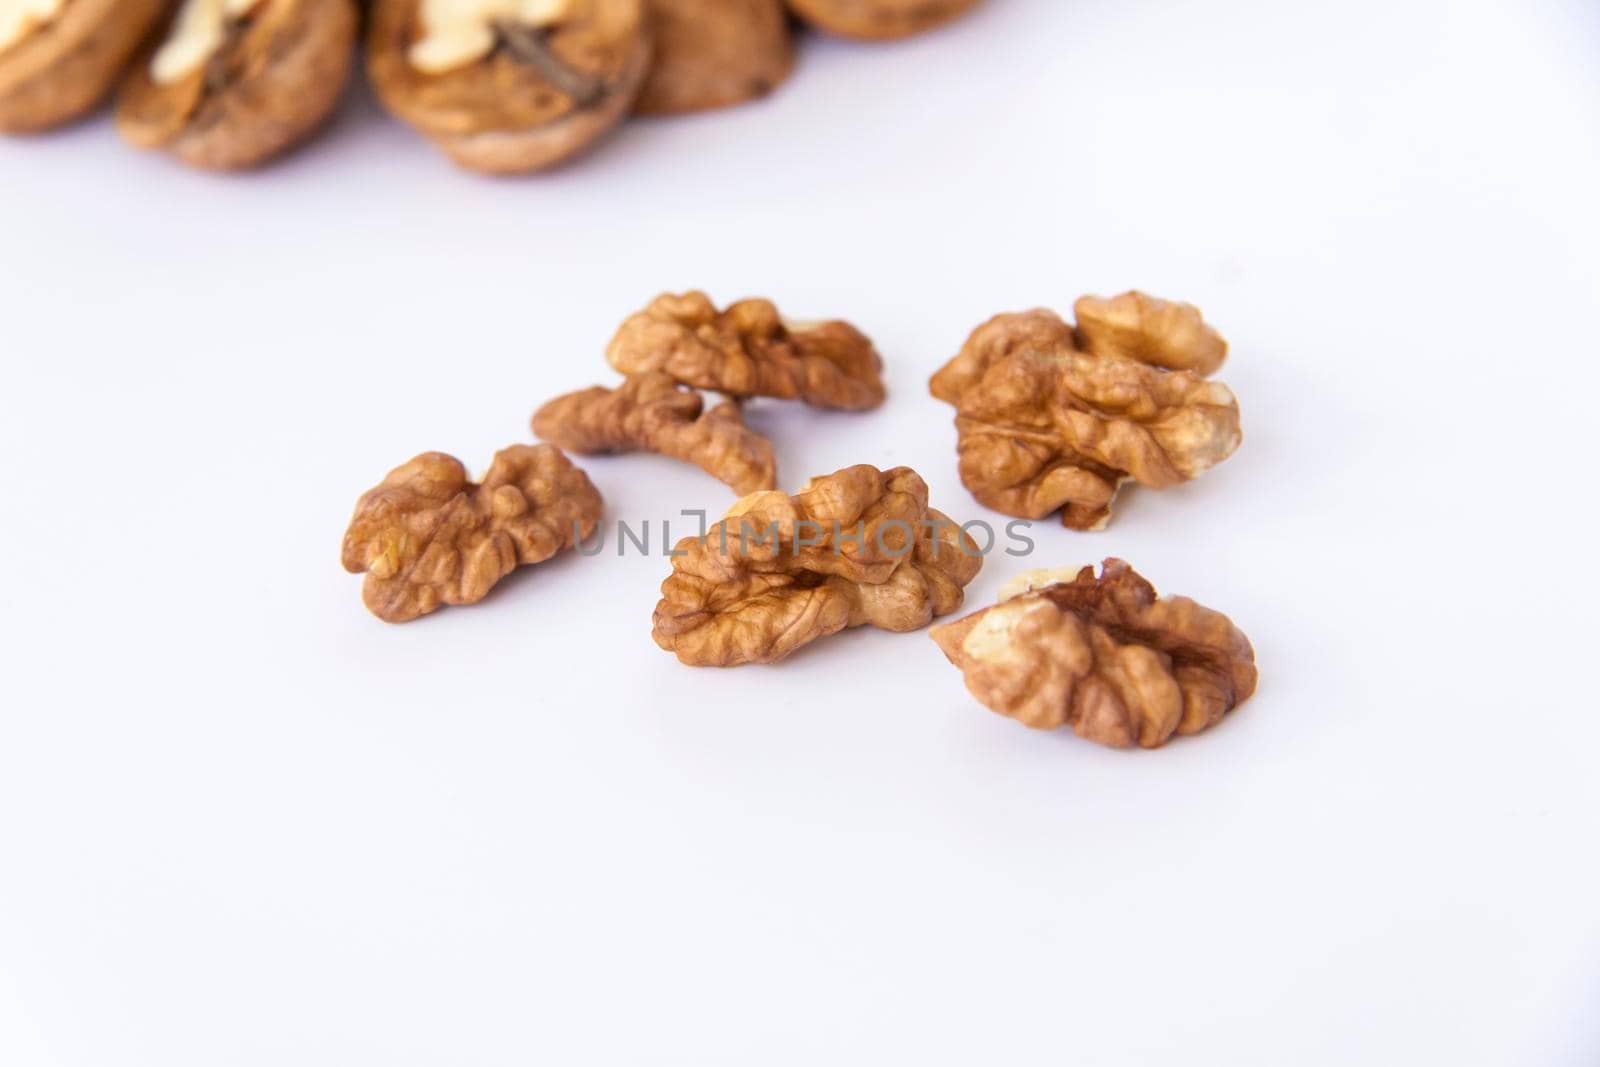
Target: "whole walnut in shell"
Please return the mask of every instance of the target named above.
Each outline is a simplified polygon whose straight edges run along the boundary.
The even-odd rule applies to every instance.
[[[766,95],[789,77],[794,65],[794,47],[783,0],[647,0],[655,37],[655,56],[634,109],[637,113],[663,114],[690,112],[728,106]]]
[[[609,389],[599,386],[558,397],[541,407],[531,422],[536,436],[579,454],[652,451],[696,464],[743,495],[776,486],[776,461],[771,442],[745,425],[739,404],[728,400],[706,412],[701,394],[681,386],[665,373],[653,372],[628,377],[620,388]]]
[[[620,123],[633,107],[650,66],[652,37],[644,0],[425,0],[374,0],[369,13],[368,70],[377,92],[388,109],[420,131],[460,166],[486,173],[523,173],[547,168],[587,148]]]
[[[1038,519],[1060,509],[1066,527],[1093,530],[1105,525],[1119,487],[1127,479],[1157,489],[1188,481],[1234,453],[1241,441],[1237,400],[1226,386],[1206,379],[1224,361],[1228,347],[1193,307],[1131,292],[1108,301],[1087,296],[1076,303],[1076,329],[1046,309],[998,316],[975,330],[959,354],[931,378],[932,394],[956,406],[960,471],[963,482],[984,505],[1021,518]]]
[[[904,37],[932,29],[974,8],[980,0],[788,0],[790,8],[807,22],[835,34],[862,39],[890,39]]]
[[[660,295],[649,306],[626,319],[608,347],[607,357],[613,367],[626,375],[660,371],[687,385],[741,397],[761,396],[801,400],[817,407],[861,411],[881,406],[886,394],[881,378],[882,360],[868,338],[849,324],[837,321],[803,323],[784,319],[768,299],[744,299],[719,312],[705,293],[694,290],[683,295]]]
[[[499,452],[481,483],[471,483],[460,461],[439,452],[424,453],[390,472],[384,481],[361,497],[343,541],[342,562],[347,571],[366,574],[362,595],[367,608],[387,622],[407,622],[443,606],[475,603],[516,567],[540,563],[589,535],[601,520],[602,498],[585,474],[552,445],[515,445]]]
[[[307,140],[333,111],[348,79],[360,15],[354,0],[183,0],[165,31],[135,63],[121,89],[117,109],[117,129],[128,142],[138,147],[165,150],[185,163],[205,169],[236,170],[256,166]]]
[[[1038,730],[1070,725],[1081,737],[1114,747],[1159,747],[1175,736],[1204,731],[1253,694],[1258,676],[1251,642],[1225,616],[1184,597],[1158,598],[1152,585],[1120,559],[1106,559],[1099,578],[1089,566],[1075,573],[1032,572],[1003,592],[1000,604],[935,628],[929,634],[963,674],[969,691],[988,708]]]
[[[654,615],[653,639],[687,665],[720,667],[779,661],[812,641],[847,628],[868,625],[902,633],[960,608],[965,589],[983,563],[977,546],[945,515],[928,507],[926,483],[907,467],[886,471],[860,464],[811,481],[799,493],[763,492],[743,498],[704,537],[681,540]]]
[[[79,117],[100,103],[116,84],[130,58],[167,10],[167,0],[60,0],[56,4],[12,14],[10,19],[0,18],[0,131],[23,133],[49,129]]]

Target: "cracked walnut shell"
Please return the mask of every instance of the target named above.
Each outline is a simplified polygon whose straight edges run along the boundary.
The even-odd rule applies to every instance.
[[[360,14],[353,0],[184,0],[160,41],[154,41],[133,67],[120,91],[115,122],[123,138],[136,147],[165,150],[188,165],[211,170],[238,170],[257,166],[305,141],[333,113],[348,78]]]
[[[699,392],[683,387],[665,373],[654,372],[629,377],[617,390],[598,386],[552,399],[533,415],[532,426],[536,436],[579,454],[651,451],[694,463],[743,495],[776,487],[776,461],[771,442],[744,424],[739,404],[728,400],[706,412]]]
[[[1054,729],[1069,724],[1079,736],[1113,747],[1159,747],[1176,735],[1192,735],[1212,726],[1255,691],[1258,674],[1250,641],[1225,616],[1184,597],[1157,598],[1154,588],[1122,560],[1106,559],[1099,579],[1090,566],[1075,573],[1032,572],[1006,588],[998,605],[932,629],[929,634],[964,675],[968,689],[985,706],[1035,729]]]
[[[983,564],[978,548],[947,516],[928,507],[926,483],[913,471],[859,465],[814,479],[793,497],[780,492],[756,493],[741,500],[703,537],[680,540],[654,616],[654,640],[688,666],[720,666],[777,662],[810,642],[848,628],[869,625],[896,632],[912,631],[960,608],[965,589]]]
[[[877,40],[900,38],[933,29],[975,7],[980,0],[788,0],[789,6],[803,19],[824,30],[853,38]]]
[[[634,110],[643,114],[674,114],[729,106],[766,95],[789,77],[794,65],[795,51],[783,0],[647,0],[655,36],[655,56]]]
[[[1101,528],[1107,521],[1119,486],[1129,479],[1151,488],[1166,488],[1194,478],[1233,453],[1241,441],[1237,400],[1225,385],[1205,379],[1226,358],[1226,344],[1192,307],[1131,292],[1110,300],[1086,297],[1076,303],[1076,329],[1048,310],[999,315],[976,330],[959,353],[931,378],[931,393],[956,406],[960,473],[964,484],[984,505],[1021,518],[1038,519],[1060,509],[1065,526],[1081,530]]]
[[[620,123],[631,110],[649,69],[652,41],[644,0],[375,0],[369,11],[368,71],[384,106],[429,138],[459,166],[486,173],[524,173],[547,168],[584,150]]]
[[[390,472],[380,484],[361,497],[343,541],[342,562],[347,571],[366,574],[362,593],[365,604],[376,616],[393,623],[411,621],[444,605],[470,604],[482,599],[499,581],[517,567],[543,562],[590,534],[601,519],[602,499],[585,474],[552,445],[515,445],[499,452],[481,483],[472,484],[459,460],[438,452],[425,453]]]
[[[38,132],[73,120],[99,104],[114,87],[131,57],[168,8],[167,0],[61,0],[45,16],[30,12],[0,28],[0,119],[0,130],[16,133]]]
[[[705,292],[694,291],[681,295],[664,294],[625,320],[606,350],[610,365],[627,375],[661,370],[684,384],[740,397],[761,396],[800,400],[818,407],[857,411],[870,410],[882,404],[886,394],[881,378],[882,361],[869,339],[849,324],[837,321],[803,323],[784,319],[770,300],[742,299],[719,313]]]

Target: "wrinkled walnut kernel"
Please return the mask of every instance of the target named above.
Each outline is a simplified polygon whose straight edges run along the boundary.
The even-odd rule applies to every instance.
[[[743,495],[776,487],[776,462],[771,442],[745,425],[738,404],[729,400],[705,412],[701,394],[681,386],[667,374],[657,372],[631,376],[616,390],[598,386],[556,398],[540,408],[531,421],[535,435],[578,454],[651,451],[694,463]]]
[[[638,114],[674,114],[728,106],[766,95],[788,78],[794,64],[794,47],[783,0],[647,0],[657,41],[651,69],[634,108]]]
[[[1060,509],[1065,526],[1095,530],[1106,523],[1120,483],[1131,479],[1146,487],[1165,488],[1190,480],[1233,453],[1241,441],[1237,401],[1225,385],[1204,379],[1225,359],[1226,345],[1193,308],[1130,292],[1112,300],[1080,299],[1076,330],[1046,309],[999,316],[975,330],[960,353],[931,378],[931,393],[956,406],[961,478],[981,503],[1007,514],[1035,520]]]
[[[472,484],[459,460],[438,452],[425,453],[390,472],[384,481],[361,497],[343,542],[342,561],[347,571],[366,574],[362,597],[371,612],[388,622],[407,622],[445,605],[473,604],[516,567],[543,562],[593,532],[603,509],[600,495],[585,474],[552,445],[515,445],[499,452],[481,483]]]
[[[964,675],[968,689],[984,706],[1039,730],[1070,725],[1081,737],[1113,747],[1160,747],[1174,736],[1201,733],[1253,694],[1258,676],[1251,642],[1225,616],[1184,597],[1158,598],[1152,585],[1121,560],[1107,558],[1097,579],[1091,565],[1071,576],[1041,572],[1026,576],[1019,592],[995,606],[932,629],[929,634]]]
[[[961,607],[964,588],[982,567],[978,547],[947,516],[928,507],[926,483],[907,467],[884,471],[863,464],[814,479],[792,497],[780,492],[757,493],[743,499],[703,537],[681,540],[653,618],[655,641],[690,666],[728,666],[779,661],[815,639],[865,624],[897,632],[914,630]]]
[[[538,10],[536,21],[498,20],[493,23],[493,48],[463,65],[434,70],[419,68],[412,51],[426,38],[421,0],[374,0],[369,10],[368,72],[385,107],[428,137],[458,165],[486,173],[521,173],[547,168],[585,149],[619,124],[632,108],[650,66],[651,32],[643,0],[589,0]],[[446,51],[453,63],[461,55]]]
[[[899,38],[933,29],[975,7],[979,0],[788,0],[789,6],[803,19],[822,29],[844,36],[874,40]]]
[[[304,141],[331,115],[347,81],[360,18],[353,0],[262,0],[236,8],[237,13],[218,12],[220,38],[214,41],[183,18],[175,18],[164,40],[152,41],[128,75],[119,94],[115,123],[124,139],[138,147],[164,150],[188,164],[207,169],[232,170],[254,167]],[[193,47],[210,42],[212,50],[200,56],[191,56],[190,35],[197,35]],[[186,4],[179,13],[194,17]]]
[[[740,397],[761,396],[800,400],[819,407],[860,411],[879,407],[886,395],[881,379],[881,359],[868,338],[845,322],[798,323],[783,319],[770,301],[758,299],[741,300],[719,313],[705,293],[694,291],[679,296],[664,294],[625,321],[608,347],[607,357],[613,367],[627,375],[661,370],[684,384]]]

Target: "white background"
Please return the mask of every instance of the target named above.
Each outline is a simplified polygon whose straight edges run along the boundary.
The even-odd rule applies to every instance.
[[[633,126],[578,165],[529,181],[459,175],[356,89],[327,137],[263,174],[219,180],[123,149],[105,121],[0,147],[0,472],[5,708],[0,714],[0,1061],[9,1067],[519,1064],[1593,1064],[1600,1061],[1600,710],[1595,683],[1594,453],[1600,289],[1600,9],[1589,3],[1001,0],[944,33],[883,47],[811,40],[795,79],[765,105]],[[1040,524],[1033,561],[994,557],[968,594],[981,607],[1017,569],[1126,557],[1158,585],[1228,612],[1256,643],[1261,691],[1215,732],[1153,752],[1118,752],[1022,728],[979,707],[925,634],[845,633],[772,668],[689,670],[649,641],[662,558],[565,558],[510,579],[485,602],[396,628],[369,617],[337,551],[355,497],[415,452],[441,448],[480,470],[548,396],[611,378],[601,350],[620,318],[661,290],[695,287],[861,324],[886,355],[891,402],[866,416],[757,405],[790,484],[853,462],[914,465],[956,517],[992,519],[957,482],[950,410],[926,395],[926,378],[988,314],[1136,287],[1199,304],[1234,345],[1221,377],[1239,394],[1247,437],[1234,459],[1180,491],[1128,493],[1109,532],[1088,536]],[[699,471],[651,456],[584,461],[618,520],[726,507],[729,493]]]

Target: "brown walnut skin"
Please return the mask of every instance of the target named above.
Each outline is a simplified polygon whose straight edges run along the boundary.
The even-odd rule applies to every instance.
[[[783,0],[647,0],[655,32],[655,58],[634,109],[638,114],[675,114],[726,107],[764,96],[790,77],[796,56]]]
[[[362,593],[366,606],[381,619],[393,623],[408,622],[444,606],[476,603],[515,568],[545,561],[591,533],[603,514],[602,498],[585,474],[552,445],[515,445],[498,453],[480,485],[470,482],[460,461],[439,452],[425,453],[390,472],[383,482],[360,498],[342,546],[342,564],[348,572],[367,574]]]
[[[369,11],[367,62],[369,77],[386,107],[427,137],[459,166],[485,174],[518,174],[546,169],[585,150],[618,125],[629,114],[649,71],[653,41],[644,0],[575,0],[572,14],[545,30],[524,30],[518,40],[537,54],[539,63],[527,62],[504,40],[489,56],[459,69],[429,75],[413,66],[407,53],[420,35],[420,0],[375,0]]]
[[[1110,300],[1087,297],[1078,301],[1076,329],[1047,309],[997,316],[974,331],[960,353],[931,378],[930,392],[956,406],[961,480],[981,503],[1007,514],[1038,520],[1060,509],[1064,525],[1079,530],[1099,529],[1108,521],[1119,486],[1130,479],[1150,488],[1166,488],[1192,479],[1233,453],[1241,442],[1237,401],[1226,386],[1204,378],[1223,363],[1227,345],[1192,307],[1131,292]]]
[[[680,540],[653,619],[653,639],[686,665],[723,667],[780,661],[808,643],[845,629],[867,625],[896,632],[912,631],[961,608],[964,591],[983,564],[978,548],[946,515],[928,507],[926,483],[908,467],[884,471],[862,464],[814,480],[792,497],[780,492],[756,493],[741,500],[703,537]]]
[[[1086,566],[1073,578],[1033,587],[995,606],[930,630],[930,636],[963,672],[968,689],[986,707],[1042,731],[1070,725],[1081,737],[1112,747],[1158,748],[1177,735],[1194,735],[1214,725],[1256,691],[1257,671],[1251,642],[1225,616],[1184,597],[1157,598],[1154,587],[1119,559],[1106,559],[1099,578]]]
[[[598,386],[557,397],[540,408],[531,419],[536,436],[578,454],[615,454],[646,450],[694,463],[743,495],[776,487],[776,461],[771,442],[745,425],[738,403],[729,400],[706,412],[701,394],[685,388],[663,373],[630,376],[617,390]]]
[[[248,14],[229,25],[221,48],[204,65],[172,84],[159,84],[151,78],[150,61],[165,35],[151,42],[134,64],[119,93],[117,128],[126,141],[140,148],[164,150],[186,164],[206,170],[233,171],[256,167],[303,143],[326,121],[336,106],[349,77],[360,12],[353,0],[264,0]]]
[[[759,396],[800,400],[821,408],[862,411],[879,407],[887,395],[881,378],[882,360],[868,337],[845,322],[796,323],[785,320],[771,302],[760,298],[740,301],[719,312],[704,292],[692,291],[682,295],[664,294],[625,321],[607,348],[607,358],[615,369],[627,375],[660,371],[685,384],[741,398]]]
[[[0,131],[11,133],[37,133],[70,122],[97,106],[114,88],[129,60],[169,8],[168,0],[69,0],[55,18],[31,30],[0,52]]]
[[[867,40],[883,40],[901,38],[934,29],[976,7],[980,0],[788,0],[789,7],[805,21],[819,28],[838,35]]]

